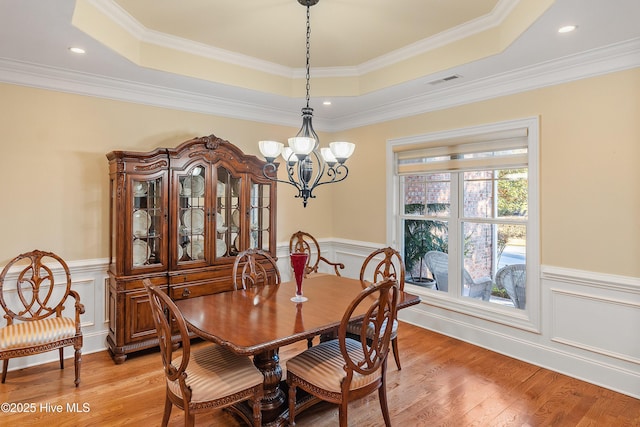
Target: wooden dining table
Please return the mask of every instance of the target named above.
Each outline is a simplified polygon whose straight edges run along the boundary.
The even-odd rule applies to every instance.
[[[225,292],[175,301],[191,331],[201,338],[227,347],[237,354],[253,356],[254,364],[264,374],[264,396],[261,403],[263,419],[263,425],[272,426],[287,425],[288,409],[286,390],[278,355],[280,347],[320,335],[330,336],[336,333],[347,307],[362,290],[362,283],[358,280],[326,274],[303,279],[303,295],[309,299],[301,303],[292,302],[291,297],[295,295],[296,283],[292,281],[270,286]],[[399,309],[420,303],[420,297],[401,291],[398,303]],[[245,403],[231,408],[249,423],[252,418],[251,408]],[[302,410],[314,403],[312,397],[300,396],[296,410]]]

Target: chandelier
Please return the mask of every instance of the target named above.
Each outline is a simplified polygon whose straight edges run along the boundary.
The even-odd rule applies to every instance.
[[[355,148],[355,144],[343,141],[331,142],[328,147],[319,148],[319,139],[312,126],[313,108],[309,108],[310,92],[310,6],[317,4],[319,0],[298,0],[299,3],[307,8],[306,19],[306,106],[302,108],[302,125],[296,136],[288,139],[288,146],[276,141],[259,141],[259,147],[260,151],[267,161],[263,168],[263,174],[267,179],[292,185],[297,189],[299,193],[294,197],[303,199],[303,206],[306,207],[309,198],[316,198],[312,191],[320,185],[340,182],[347,178],[348,172],[345,162],[352,154]],[[278,165],[273,162],[280,154],[285,162],[287,171],[287,180],[277,179],[277,171]]]

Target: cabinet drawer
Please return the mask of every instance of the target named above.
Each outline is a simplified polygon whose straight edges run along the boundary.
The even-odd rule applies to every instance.
[[[216,293],[233,290],[233,284],[227,281],[215,281],[217,282],[207,281],[209,282],[194,283],[184,284],[186,285],[171,286],[169,295],[173,300],[177,300],[196,297]]]

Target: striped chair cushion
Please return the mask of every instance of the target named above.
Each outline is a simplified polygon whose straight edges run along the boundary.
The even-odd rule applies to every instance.
[[[356,335],[360,336],[362,322],[350,322],[347,328],[347,332]],[[392,328],[391,339],[394,339],[397,335],[398,326],[398,322],[394,319]],[[373,323],[370,323],[367,332],[367,336],[370,337],[374,335]],[[383,324],[383,332],[386,327],[387,321],[385,320]]]
[[[338,339],[321,343],[304,351],[286,362],[287,372],[330,392],[341,392],[340,383],[347,376],[344,369],[345,363],[341,353]],[[357,389],[374,382],[382,376],[379,368],[375,373],[367,376],[355,373],[349,390]],[[363,355],[361,343],[348,337],[345,342],[348,351],[354,361],[363,360]]]
[[[45,344],[76,336],[76,327],[74,319],[63,317],[50,317],[45,319],[30,321],[9,325],[0,329],[0,348],[5,350]]]
[[[192,352],[190,360],[186,370],[187,376],[186,384],[192,388],[192,403],[214,400],[242,391],[263,383],[264,378],[261,372],[256,368],[248,357],[237,355],[223,347],[218,345],[209,345]],[[182,393],[178,381],[167,381],[168,388],[173,394],[182,398]],[[178,366],[181,362],[181,357],[174,359],[173,365]]]

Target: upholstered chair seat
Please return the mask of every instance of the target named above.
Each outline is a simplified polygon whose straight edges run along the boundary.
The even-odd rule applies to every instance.
[[[41,345],[62,340],[69,338],[74,338],[76,334],[76,325],[73,319],[65,317],[55,317],[34,321],[12,324],[0,329],[0,349],[5,350],[9,349],[28,348],[34,346]]]
[[[318,344],[287,362],[287,371],[293,373],[300,379],[328,391],[339,394],[341,390],[341,384],[347,375],[344,368],[346,363],[337,340],[333,340]],[[381,369],[371,374],[365,375],[355,372],[350,384],[350,390],[360,389],[381,379]],[[364,356],[361,343],[347,337],[345,344],[350,357],[354,360],[362,360]]]
[[[263,377],[248,357],[241,357],[219,345],[207,345],[209,346],[192,351],[190,360],[185,371],[187,375],[185,384],[192,389],[191,403],[195,405],[213,400],[221,399],[252,387],[263,382]],[[179,398],[183,398],[180,383],[178,379],[166,382],[169,391]],[[178,366],[182,363],[182,356],[178,356],[172,362]]]
[[[352,335],[360,334],[360,325],[357,321],[347,327],[347,332]],[[392,325],[391,340],[397,339],[398,323],[395,319]],[[367,329],[367,336],[369,337],[376,333],[374,329],[375,325],[369,322]],[[383,334],[385,329],[387,324],[386,320],[383,324]]]

